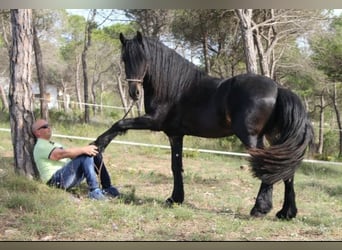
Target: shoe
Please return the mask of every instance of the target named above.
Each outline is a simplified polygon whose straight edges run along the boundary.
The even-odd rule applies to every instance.
[[[98,188],[97,188],[92,191],[88,193],[89,198],[92,199],[101,200],[105,200],[106,198],[103,194],[101,190]]]
[[[107,195],[113,198],[114,198],[120,195],[119,191],[113,186],[111,186],[102,190],[103,194]]]

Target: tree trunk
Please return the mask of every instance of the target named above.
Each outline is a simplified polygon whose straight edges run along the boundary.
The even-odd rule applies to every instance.
[[[96,86],[100,83],[100,93],[104,93],[103,92],[104,88],[103,83],[101,80],[102,75],[110,70],[113,66],[112,62],[106,69],[102,70],[104,71],[98,71],[99,67],[97,63],[97,55],[95,55],[95,64],[92,78],[91,89],[92,98],[93,110],[93,114],[95,115],[97,110],[100,110],[101,115],[102,113],[102,94],[101,94],[100,107],[97,106],[97,105]]]
[[[46,90],[45,83],[46,85],[45,74],[43,64],[42,53],[37,34],[37,31],[35,26],[33,22],[33,43],[35,58],[36,67],[40,93],[40,114],[42,119],[48,120],[48,103]]]
[[[337,124],[338,124],[339,136],[339,157],[341,157],[342,155],[342,125],[340,113],[338,106],[337,101],[338,96],[337,95],[336,82],[334,82],[333,99],[333,104],[336,116]]]
[[[128,103],[126,95],[127,91],[125,90],[121,80],[121,76],[122,72],[121,64],[119,63],[117,63],[118,69],[118,75],[115,74],[116,79],[117,81],[117,85],[121,101],[125,113],[127,112],[129,107],[128,108]]]
[[[87,51],[91,44],[91,35],[96,14],[96,10],[94,8],[91,15],[91,19],[87,21],[85,32],[84,49],[82,55],[83,76],[84,86],[84,101],[85,105],[84,114],[84,122],[88,124],[90,120],[89,107],[88,102],[89,104],[89,93],[88,95],[89,89],[88,76],[87,61],[86,56],[87,58]]]
[[[85,48],[82,54],[82,65],[83,69],[84,93],[84,104],[85,102],[84,111],[84,121],[85,123],[89,123],[90,120],[89,113],[88,99],[89,99],[88,90],[88,84],[87,67],[87,63],[86,59],[87,51],[87,46],[85,46]]]
[[[210,73],[210,65],[208,51],[208,38],[206,33],[203,37],[202,45],[203,47],[203,51],[205,66],[205,72],[210,75],[211,71]]]
[[[322,154],[323,153],[324,131],[324,112],[325,102],[324,95],[324,91],[322,91],[320,98],[320,107],[319,118],[320,116],[319,123],[319,132],[317,148],[317,152],[318,154]]]
[[[69,95],[66,94],[66,85],[63,79],[63,78],[61,79],[62,91],[61,89],[62,93],[62,97],[63,109],[65,113],[67,113],[70,111],[69,102],[70,104]]]
[[[94,73],[93,75],[93,79],[91,85],[91,96],[93,107],[92,105],[93,115],[96,115],[97,106],[96,105],[97,100],[96,95],[96,83],[94,77],[95,79]]]
[[[10,42],[8,38],[8,34],[10,33],[10,25],[7,25],[7,17],[4,15],[0,15],[0,19],[2,32],[2,46],[6,48],[8,53],[7,54],[8,57],[10,54],[10,48],[11,46]],[[8,110],[9,109],[8,98],[2,85],[0,83],[0,97],[2,104],[2,111]],[[1,75],[2,77],[5,73],[5,71],[1,73]]]
[[[13,148],[14,148],[14,164],[15,172],[26,176],[30,178],[39,176],[33,158],[34,137],[31,132],[31,127],[34,121],[34,117],[32,105],[33,97],[30,84],[31,80],[31,69],[33,37],[32,22],[32,9],[12,9],[11,12],[12,34],[12,47],[10,53],[10,87],[9,91],[10,109],[10,119]]]
[[[257,65],[257,57],[255,49],[254,41],[253,36],[252,22],[252,18],[253,10],[251,9],[236,9],[235,11],[240,21],[240,25],[241,33],[243,39],[246,65],[247,72],[250,73],[256,73],[258,72]]]
[[[96,85],[100,80],[100,73],[97,78],[96,80],[95,77],[96,79],[95,74],[96,74],[98,69],[97,58],[97,54],[95,54],[95,63],[93,72],[92,76],[91,87],[91,99],[93,106],[92,105],[93,114],[95,117],[97,108],[96,104],[97,100],[96,95]]]
[[[0,96],[2,103],[2,111],[8,110],[9,107],[7,97],[2,85],[0,85]]]
[[[104,88],[105,90],[104,86],[104,82],[102,80],[100,83],[100,94],[101,92],[100,97],[100,113],[102,116],[103,112],[103,98]]]
[[[265,51],[266,50],[264,50],[260,35],[258,31],[259,30],[256,30],[254,38],[255,38],[255,42],[258,53],[261,74],[265,76],[270,77],[270,71],[269,67],[273,66],[268,62],[270,54],[269,52],[267,56]]]
[[[79,106],[80,111],[83,111],[82,97],[81,93],[81,89],[80,84],[81,86],[80,76],[81,60],[82,62],[81,56],[78,55],[76,58],[76,65],[75,82],[75,89],[76,93],[77,103]]]

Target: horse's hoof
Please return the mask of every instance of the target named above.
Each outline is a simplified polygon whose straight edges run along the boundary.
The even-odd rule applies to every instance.
[[[175,204],[180,205],[182,204],[182,202],[176,201],[171,197],[169,198],[165,201],[165,205],[168,207],[173,207]]]
[[[250,213],[251,216],[256,218],[260,218],[265,217],[267,213],[261,212],[256,209],[253,208]]]
[[[167,199],[166,198],[165,205],[165,206],[171,208],[175,202],[174,201],[171,197]]]
[[[297,211],[297,210],[292,211],[290,210],[287,211],[281,210],[280,211],[276,213],[276,217],[283,220],[290,220],[296,217]]]
[[[250,212],[250,215],[257,218],[265,217],[267,214],[271,209],[271,207],[269,207],[262,209],[260,207],[256,206],[254,206]]]

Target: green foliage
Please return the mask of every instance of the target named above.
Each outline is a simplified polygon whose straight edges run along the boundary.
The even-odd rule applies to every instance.
[[[117,41],[118,42],[120,32],[121,34],[122,32],[125,36],[132,37],[135,35],[138,28],[136,23],[129,23],[127,24],[119,23],[114,25],[103,27],[101,31],[102,31],[101,34],[112,39]]]
[[[66,112],[63,110],[55,110],[53,109],[49,111],[49,116],[51,120],[55,121],[73,123],[78,123],[82,122],[83,118],[83,116],[82,112],[78,110],[74,110],[71,112]]]
[[[69,32],[67,33],[69,34],[64,37],[67,41],[72,41],[83,42],[84,38],[84,32],[86,24],[86,21],[84,17],[79,15],[69,15],[67,21],[67,27],[66,27]]]
[[[100,47],[98,46],[104,45],[105,50],[109,52],[109,48],[112,48],[111,56],[113,56],[118,53],[120,53],[120,48],[121,44],[119,40],[119,34],[122,33],[127,34],[133,36],[135,33],[137,29],[134,24],[115,24],[110,26],[106,26],[101,29],[97,29],[93,31],[92,36],[92,46],[95,47]],[[101,52],[99,48],[97,48],[97,52]]]
[[[200,59],[202,67],[205,63],[204,58],[205,53],[209,62],[210,60],[210,74],[214,76],[225,78],[240,73],[245,72],[245,66],[239,63],[243,61],[243,48],[237,36],[233,35],[238,25],[233,11],[228,11],[223,9],[217,10],[208,9],[195,11],[188,9],[183,10],[176,10],[173,20],[170,26],[174,38],[182,42],[185,48],[195,51],[196,57]],[[206,42],[209,49],[204,49],[204,41]]]
[[[293,71],[286,75],[286,85],[291,89],[301,96],[306,97],[312,97],[314,91],[313,87],[317,82],[317,78],[315,79],[313,74],[309,72],[302,71],[298,70],[299,71]]]
[[[323,149],[324,149],[323,153],[321,157],[322,160],[327,160],[329,161],[336,160],[337,154],[336,150],[339,146],[339,141],[337,135],[336,137],[336,132],[332,131],[327,131],[324,135],[324,140]]]
[[[339,17],[334,20],[330,26],[331,30],[323,34],[317,35],[317,37],[311,41],[311,47],[313,51],[313,55],[312,57],[315,63],[320,70],[324,71],[329,78],[334,81],[342,81],[342,70],[340,66],[342,63],[342,17]]]
[[[225,150],[226,151],[243,152],[245,149],[244,145],[241,142],[236,136],[232,136],[230,137],[220,138],[218,141],[219,145],[219,149]]]
[[[63,60],[68,61],[74,60],[77,55],[77,53],[80,53],[81,47],[83,43],[82,41],[71,41],[65,44],[65,45],[60,47],[60,54]]]

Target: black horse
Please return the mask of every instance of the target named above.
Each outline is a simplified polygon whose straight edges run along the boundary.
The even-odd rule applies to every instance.
[[[255,204],[250,214],[257,217],[266,215],[272,209],[272,196],[273,184],[282,180],[285,184],[285,195],[282,209],[277,214],[277,218],[290,219],[296,216],[297,212],[294,188],[294,173],[304,156],[306,148],[313,138],[313,130],[304,108],[298,96],[289,90],[282,87],[269,78],[253,74],[245,74],[226,79],[219,79],[210,76],[172,50],[156,40],[144,37],[138,31],[136,37],[127,40],[121,33],[120,38],[122,45],[122,57],[129,86],[129,94],[133,100],[138,100],[141,94],[144,93],[144,104],[146,114],[137,118],[123,119],[117,122],[109,129],[97,138],[94,143],[102,152],[114,137],[130,129],[145,129],[155,131],[162,131],[168,136],[171,147],[174,185],[171,197],[167,199],[168,203],[182,203],[184,199],[183,179],[182,174],[183,169],[182,162],[183,136],[187,135],[211,138],[216,138],[236,135],[246,147],[251,156],[250,161],[254,176],[259,178],[262,182]],[[270,145],[264,147],[264,136]]]

